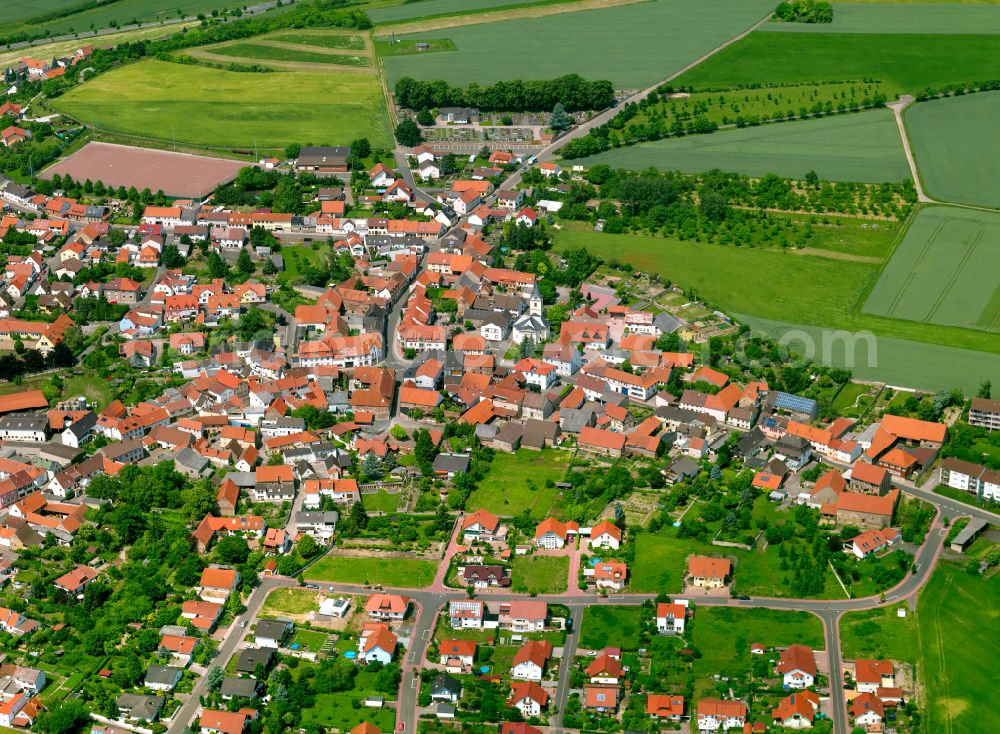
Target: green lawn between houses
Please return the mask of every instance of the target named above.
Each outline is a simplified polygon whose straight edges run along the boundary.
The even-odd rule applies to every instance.
[[[917,323],[859,313],[859,302],[878,271],[877,265],[757,248],[741,248],[688,242],[641,234],[619,235],[598,233],[570,222],[555,235],[557,249],[583,246],[604,260],[618,259],[697,291],[701,298],[758,328],[785,340],[792,348],[838,366],[849,366],[858,377],[929,389],[960,387],[973,390],[986,378],[1000,385],[1000,343],[993,335],[969,329]],[[859,333],[849,354],[845,353],[842,331]],[[802,336],[809,337],[809,344],[802,344]]]
[[[557,501],[561,492],[554,487],[545,487],[546,481],[559,482],[564,476],[571,455],[567,452],[551,449],[539,451],[521,449],[514,453],[497,453],[492,461],[488,474],[471,494],[466,504],[470,510],[484,508],[500,516],[513,516],[528,508],[533,518],[540,520],[551,514],[559,515]],[[528,480],[533,481],[535,489],[529,487]]]
[[[643,623],[641,606],[589,606],[585,609],[581,626],[579,644],[581,649],[601,649],[607,646],[633,651],[639,647],[639,636]]]
[[[556,594],[566,592],[568,585],[569,557],[565,556],[515,555],[512,566],[512,591],[536,594]]]
[[[436,562],[421,559],[327,556],[318,561],[306,571],[308,579],[314,581],[334,582],[356,584],[379,584],[389,587],[418,588],[429,586],[433,581],[437,570]]]
[[[271,614],[276,615],[289,614],[298,615],[316,611],[319,609],[318,593],[310,590],[295,588],[279,588],[271,591],[266,598],[261,610],[261,614]]]
[[[374,147],[388,145],[391,141],[384,99],[375,76],[354,73],[306,72],[240,73],[192,65],[176,64],[150,59],[131,64],[93,78],[52,102],[56,108],[80,120],[114,132],[171,140],[196,146],[279,150],[291,143],[310,142],[315,145],[343,145],[358,137],[367,137]]]

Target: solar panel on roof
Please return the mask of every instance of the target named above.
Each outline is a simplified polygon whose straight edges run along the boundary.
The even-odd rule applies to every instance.
[[[783,408],[800,412],[810,413],[814,411],[817,405],[815,400],[785,393],[780,393],[775,402],[775,407]]]

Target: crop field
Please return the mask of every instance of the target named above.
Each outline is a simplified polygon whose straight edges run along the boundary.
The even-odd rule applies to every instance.
[[[930,196],[942,201],[977,205],[1000,209],[1000,182],[996,174],[996,162],[1000,157],[1000,138],[997,134],[997,121],[1000,117],[1000,92],[994,91],[929,101],[907,108],[904,118],[922,182]]]
[[[846,113],[826,117],[719,131],[711,134],[669,138],[613,149],[579,161],[584,167],[603,162],[612,166],[640,170],[653,166],[662,170],[679,170],[692,173],[707,171],[715,168],[760,177],[769,173],[801,179],[812,169],[823,179],[876,183],[901,181],[909,178],[909,171],[896,125],[889,110],[872,110],[859,113]]]
[[[914,5],[898,3],[835,3],[833,22],[828,24],[773,22],[764,25],[760,30],[772,32],[840,33],[881,34],[901,33],[918,34],[992,34],[1000,27],[1000,5],[983,3],[974,5],[928,3]]]
[[[244,42],[217,46],[204,50],[212,55],[218,55],[240,59],[250,59],[263,62],[278,61],[298,63],[313,63],[358,66],[370,66],[370,57],[342,54],[327,50],[308,50],[304,47],[296,48],[259,43]]]
[[[22,12],[20,23],[33,17],[68,7],[90,5],[85,11],[39,23],[31,23],[31,30],[49,30],[53,35],[110,27],[113,21],[121,26],[132,24],[136,20],[146,23],[180,18],[229,6],[235,8],[238,3],[215,2],[214,0],[120,0],[114,3],[82,3],[81,0],[65,2],[63,0],[42,0],[41,3],[35,2],[32,7],[27,0],[12,0],[20,6],[23,5],[27,10]],[[4,18],[1,22],[3,27],[7,25],[6,10],[10,0],[3,2]],[[38,8],[41,4],[42,8],[24,16],[23,13],[33,7]],[[178,26],[169,26],[168,30],[175,31],[179,29]]]
[[[56,108],[76,118],[115,132],[181,142],[203,147],[223,145],[242,148],[279,149],[290,143],[340,144],[358,137],[368,137],[374,146],[389,144],[390,136],[384,100],[374,75],[303,72],[242,73],[150,60],[121,67],[80,85],[54,102]]]
[[[1000,654],[1000,638],[997,633],[997,617],[1000,606],[1000,579],[995,575],[988,579],[967,574],[963,567],[942,563],[937,568],[919,598],[917,610],[920,666],[925,681],[928,699],[924,706],[924,719],[927,731],[960,734],[977,732],[1000,731],[1000,709],[994,705],[982,705],[980,683],[985,665]]]
[[[4,13],[1,26],[14,25],[43,15],[64,11],[84,4],[79,0],[7,0],[4,4]]]
[[[954,207],[932,206],[919,211],[890,260],[864,306],[866,312],[914,321],[1000,332],[1000,282],[997,265],[1000,261],[1000,215]]]
[[[551,78],[574,72],[588,79],[610,79],[618,88],[641,88],[663,79],[742,32],[764,17],[773,5],[765,0],[653,0],[638,4],[452,28],[446,33],[459,49],[455,52],[431,54],[423,57],[387,58],[385,64],[391,83],[404,75],[426,80],[446,78],[453,84],[487,83],[519,77],[524,79]],[[510,54],[509,38],[517,38],[517,53]]]
[[[363,50],[365,46],[364,39],[358,35],[301,29],[294,33],[280,32],[265,36],[267,40],[311,46],[315,46],[333,49],[356,50]]]
[[[858,377],[930,389],[961,387],[974,390],[985,378],[1000,384],[1000,344],[995,335],[980,331],[906,321],[859,313],[860,302],[878,270],[877,265],[772,250],[701,244],[644,235],[613,235],[569,226],[555,236],[558,249],[583,246],[605,260],[616,258],[648,272],[654,272],[698,293],[700,297],[777,338],[801,337],[792,347],[802,352],[801,338],[808,338],[807,352],[822,361],[851,368]],[[950,364],[947,372],[940,370],[940,364]],[[843,331],[853,338],[845,341]]]
[[[879,79],[890,97],[896,94],[962,82],[995,78],[1000,61],[1000,35],[984,35],[805,33],[778,33],[757,31],[728,47],[677,79],[675,84],[692,86],[697,90],[730,88],[741,85]]]
[[[563,2],[567,0],[479,0],[470,6],[469,0],[423,0],[419,2],[408,2],[390,7],[374,8],[366,11],[373,22],[380,25],[422,18],[438,17],[456,14],[463,14],[503,8],[551,4],[555,2]]]

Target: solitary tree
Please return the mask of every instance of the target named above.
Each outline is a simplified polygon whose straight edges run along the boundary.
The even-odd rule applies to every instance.
[[[423,139],[422,134],[417,124],[411,119],[407,118],[398,124],[395,132],[398,142],[403,145],[409,147],[414,147],[420,144]]]
[[[554,130],[558,132],[563,132],[573,126],[575,120],[566,112],[562,103],[556,103],[549,121],[549,126]]]

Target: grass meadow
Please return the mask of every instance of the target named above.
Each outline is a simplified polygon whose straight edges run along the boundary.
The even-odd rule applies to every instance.
[[[311,581],[357,584],[379,584],[390,587],[420,588],[428,586],[433,582],[437,568],[437,563],[427,560],[404,558],[391,558],[328,556],[322,558],[307,570],[306,574]]]
[[[858,113],[843,113],[827,117],[724,130],[711,134],[669,138],[610,150],[577,162],[587,167],[601,162],[616,167],[642,170],[651,166],[664,170],[678,170],[695,173],[715,168],[760,177],[769,173],[800,179],[811,169],[825,180],[878,183],[902,181],[911,177],[898,132],[890,110],[872,110]]]
[[[419,2],[406,2],[396,5],[370,9],[366,11],[374,23],[381,25],[413,20],[474,13],[490,10],[501,10],[507,8],[550,4],[568,0],[479,0],[470,6],[469,0],[423,0]]]
[[[1000,333],[1000,281],[997,277],[997,265],[1000,261],[1000,211],[996,214],[954,207],[932,206],[919,210],[863,307],[866,312],[924,323],[958,326]]]
[[[996,162],[1000,157],[1000,137],[996,133],[997,121],[1000,117],[1000,90],[929,101],[912,106],[905,111],[904,118],[920,176],[928,195],[941,201],[976,205],[1000,209],[1000,182],[996,175]]]
[[[758,84],[795,84],[815,82],[879,79],[890,97],[899,93],[912,93],[928,87],[993,78],[1000,63],[1000,35],[983,35],[809,33],[778,33],[757,31],[726,48],[676,80],[676,85],[689,85],[698,90],[730,88],[736,86]]]
[[[101,129],[170,141],[175,135],[178,142],[195,146],[279,149],[291,143],[322,145],[345,144],[354,138],[367,137],[374,146],[389,145],[391,141],[384,101],[376,78],[372,75],[301,72],[240,73],[146,59],[112,71],[88,81],[53,102],[59,110],[89,124],[97,123]]]
[[[456,86],[474,82],[484,84],[512,78],[547,79],[574,72],[588,79],[609,79],[619,88],[642,88],[667,77],[762,19],[774,6],[766,0],[654,0],[638,4],[451,28],[446,33],[459,49],[454,52],[384,59],[391,84],[404,75],[425,80],[444,78]],[[412,5],[415,11],[425,15],[426,2]],[[517,53],[511,53],[510,38],[517,38]]]
[[[350,50],[365,50],[365,44],[363,39],[360,35],[330,32],[320,32],[301,29],[293,33],[285,32],[279,32],[265,36],[266,40],[335,49]]]
[[[560,491],[554,487],[545,487],[546,481],[559,482],[564,476],[570,457],[569,453],[552,449],[537,451],[522,449],[514,453],[497,453],[490,466],[489,472],[472,493],[466,504],[470,509],[484,508],[500,516],[514,516],[528,508],[533,518],[540,520],[551,514],[558,514],[557,502]],[[535,489],[528,487],[529,479],[534,483]]]
[[[907,608],[907,616],[902,618],[897,615],[897,606],[848,613],[841,618],[840,629],[841,650],[844,658],[850,660],[858,658],[881,659],[890,659],[907,662],[916,662],[918,656],[917,635],[917,616]]]
[[[941,563],[919,596],[917,611],[917,637],[920,657],[918,665],[926,685],[926,700],[923,707],[925,728],[930,732],[966,733],[1000,731],[1000,708],[984,702],[981,685],[984,670],[1000,653],[997,619],[1000,608],[1000,578],[995,575],[988,579],[967,574],[963,568],[951,564]]]
[[[280,615],[302,615],[318,611],[320,594],[311,590],[296,588],[277,588],[270,592],[266,598],[261,610],[263,614]]]
[[[876,265],[768,249],[737,248],[682,241],[645,235],[613,235],[569,225],[556,235],[557,248],[583,246],[605,260],[616,258],[695,290],[706,301],[783,340],[798,334],[798,341],[791,340],[791,347],[827,362],[852,368],[856,376],[929,389],[960,387],[974,390],[985,378],[1000,383],[1000,345],[995,336],[981,331],[905,321],[860,313],[859,307],[880,268]],[[855,349],[845,350],[845,343],[833,331],[864,332],[853,343]],[[816,347],[810,351],[801,344],[804,336]],[[941,363],[950,365],[947,371],[940,370]]]
[[[761,30],[771,32],[886,34],[897,33],[926,34],[994,34],[1000,26],[1000,5],[984,3],[978,4],[947,4],[936,2],[927,2],[920,4],[883,2],[869,3],[852,3],[835,3],[833,22],[829,24],[818,24],[773,22],[763,25]]]

